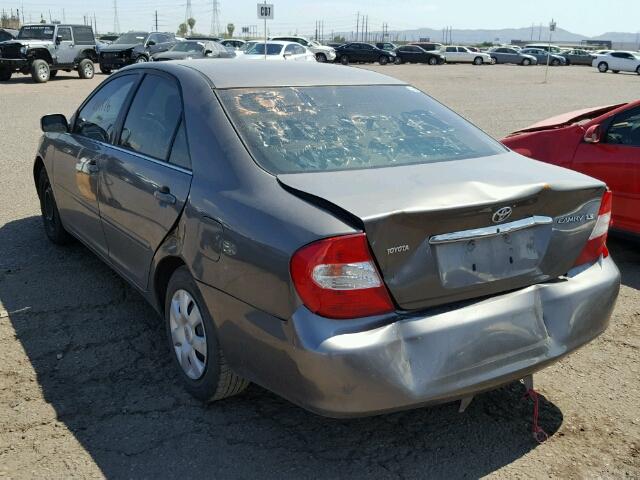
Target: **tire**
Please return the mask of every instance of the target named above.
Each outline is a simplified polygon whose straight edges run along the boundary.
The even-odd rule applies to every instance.
[[[144,63],[148,62],[148,60],[145,55],[140,55],[136,58],[135,63]]]
[[[56,77],[58,73],[58,71],[56,70],[50,70],[50,73],[49,78],[52,79]]]
[[[100,70],[103,74],[107,75],[111,74],[112,70],[111,68],[106,67],[102,65],[100,65]]]
[[[483,57],[475,57],[473,61],[473,64],[476,65],[482,65],[484,62],[482,58]]]
[[[81,60],[78,66],[78,74],[81,79],[93,79],[95,72],[94,65],[91,59],[86,59]]]
[[[402,59],[402,58],[397,56],[395,59],[394,63],[398,65],[402,64],[404,63]]]
[[[12,75],[12,71],[7,68],[2,68],[4,69],[0,69],[0,81],[6,81],[10,80]]]
[[[438,61],[437,61],[436,57],[430,57],[427,63],[430,65],[437,65]]]
[[[317,53],[315,56],[317,62],[322,63],[326,63],[327,61],[325,54],[321,53]]]
[[[570,66],[571,64],[571,62],[569,58],[564,59],[566,60],[565,64],[566,66]]]
[[[605,62],[600,62],[597,67],[599,72],[602,73],[606,73],[608,69],[608,64]]]
[[[639,65],[636,69],[636,72],[639,76],[640,74],[640,67]]]
[[[347,56],[346,55],[342,55],[339,60],[342,65],[347,65],[349,64],[349,60]]]
[[[62,245],[67,244],[73,241],[73,237],[65,230],[61,222],[57,206],[48,176],[44,167],[40,171],[38,177],[38,194],[40,201],[41,213],[45,232],[50,241],[55,244]]]
[[[524,59],[523,60],[521,64],[524,66],[529,66],[531,64],[531,60],[526,58]]]
[[[50,71],[49,66],[47,62],[41,59],[37,59],[32,62],[31,69],[31,75],[34,82],[39,83],[46,83],[50,78]]]
[[[498,62],[497,58],[495,57],[491,57],[491,63],[493,64],[497,64]]]
[[[552,67],[553,66],[557,66],[560,65],[560,61],[557,59],[553,59],[551,62]]]
[[[615,74],[618,74],[619,72],[619,70],[613,70],[611,71]]]
[[[177,269],[170,278],[165,299],[165,321],[167,336],[172,358],[177,367],[185,389],[196,398],[205,402],[219,400],[240,393],[248,386],[249,382],[233,372],[228,365],[218,342],[214,322],[206,307],[199,290],[187,267],[183,266]],[[181,364],[179,356],[183,359]],[[182,363],[186,364],[184,369]]]
[[[381,65],[385,65],[389,63],[389,60],[387,56],[383,55],[381,55],[378,60],[378,63]]]

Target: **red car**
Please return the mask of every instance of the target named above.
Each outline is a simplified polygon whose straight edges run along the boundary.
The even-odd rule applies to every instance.
[[[575,170],[604,181],[613,192],[613,218],[612,229],[640,236],[640,101],[628,103],[580,110],[550,118],[513,133],[502,140],[505,145],[515,151],[529,157]]]

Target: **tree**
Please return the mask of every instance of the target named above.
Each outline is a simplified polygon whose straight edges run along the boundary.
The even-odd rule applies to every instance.
[[[194,18],[189,18],[187,21],[189,28],[191,32],[192,35],[193,33],[193,29],[195,25],[196,21]]]
[[[187,32],[187,24],[185,23],[181,23],[178,28],[177,35],[182,37],[186,36]]]
[[[233,23],[229,23],[228,25],[227,23],[227,30],[229,38],[233,37],[234,29],[235,31],[235,26]]]

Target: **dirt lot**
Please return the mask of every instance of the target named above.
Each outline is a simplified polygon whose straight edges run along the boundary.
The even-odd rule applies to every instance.
[[[25,76],[0,85],[0,478],[46,478],[93,477],[128,478],[255,477],[272,478],[407,478],[544,477],[605,478],[640,477],[640,333],[640,257],[637,246],[620,241],[611,242],[611,251],[622,272],[624,283],[609,331],[593,343],[535,377],[543,396],[541,423],[552,438],[539,446],[529,436],[531,405],[522,400],[523,388],[515,385],[477,397],[465,414],[458,414],[454,404],[358,420],[332,420],[315,416],[254,385],[240,396],[206,407],[191,399],[180,387],[166,348],[163,327],[143,299],[80,244],[60,249],[48,243],[41,228],[30,168],[38,139],[40,115],[53,112],[70,114],[91,89],[106,77],[100,75],[91,81],[80,81],[75,74],[63,74],[46,85],[35,85]],[[405,65],[370,68],[405,79],[459,112],[496,137],[537,120],[572,109],[636,99],[640,90],[640,79],[635,75],[599,74],[587,67],[552,68],[548,85],[543,83],[543,67],[449,65],[441,67]]]

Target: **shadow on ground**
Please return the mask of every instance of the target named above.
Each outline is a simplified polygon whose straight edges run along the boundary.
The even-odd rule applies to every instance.
[[[640,270],[638,267],[640,264],[640,242],[620,235],[612,234],[608,240],[607,244],[612,257],[618,266],[621,272],[621,280],[622,284],[640,291]]]
[[[0,250],[8,254],[0,259],[0,300],[37,376],[42,395],[108,478],[190,478],[203,475],[219,478],[301,478],[334,477],[369,478],[417,477],[478,478],[514,461],[537,446],[530,434],[531,404],[523,399],[524,388],[518,383],[478,396],[464,414],[457,413],[457,405],[452,404],[362,419],[334,420],[313,415],[254,385],[241,395],[206,407],[189,397],[179,385],[164,337],[161,323],[139,295],[79,243],[62,249],[48,244],[37,216],[9,223],[0,228]],[[542,427],[552,436],[563,422],[562,411],[542,397],[540,417]]]

